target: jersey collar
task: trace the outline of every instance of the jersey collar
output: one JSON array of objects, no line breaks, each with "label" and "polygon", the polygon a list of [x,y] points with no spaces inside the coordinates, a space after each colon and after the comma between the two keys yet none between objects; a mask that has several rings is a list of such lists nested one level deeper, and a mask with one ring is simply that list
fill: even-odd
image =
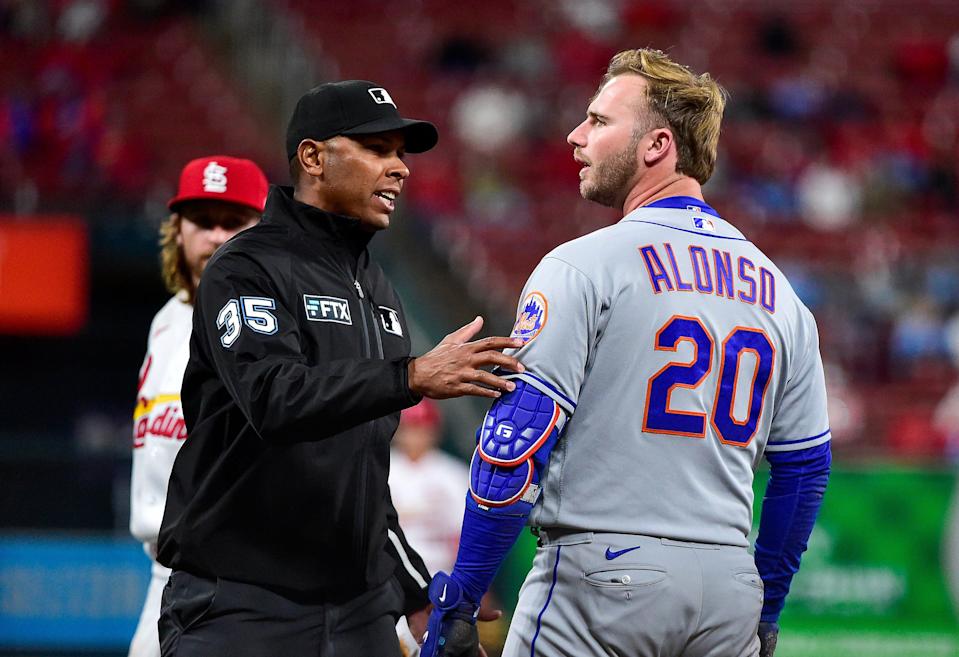
[{"label": "jersey collar", "polygon": [[718,212],[702,200],[688,196],[673,196],[658,200],[641,207],[646,208],[657,208],[680,209],[690,210],[711,215],[720,218]]},{"label": "jersey collar", "polygon": [[622,219],[623,222],[637,222],[661,226],[672,229],[725,240],[748,240],[739,230],[727,222],[710,206],[700,199],[687,196],[673,196],[636,208]]}]

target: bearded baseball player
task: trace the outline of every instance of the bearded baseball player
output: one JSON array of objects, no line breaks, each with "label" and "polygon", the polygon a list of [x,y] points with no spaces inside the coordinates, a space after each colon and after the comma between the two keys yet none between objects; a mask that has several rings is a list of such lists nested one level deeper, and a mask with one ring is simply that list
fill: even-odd
[{"label": "bearded baseball player", "polygon": [[[538,532],[540,548],[520,593],[504,651],[506,657],[578,655],[717,657],[774,655],[781,609],[821,505],[831,461],[824,378],[815,321],[772,261],[704,201],[701,186],[713,173],[725,100],[723,90],[707,74],[697,75],[657,50],[622,51],[613,58],[582,123],[567,136],[580,170],[580,192],[585,199],[623,210],[622,221],[555,248],[534,270],[523,293],[513,334],[527,341],[515,354],[527,369],[510,375],[518,387],[493,403],[477,436],[458,558],[451,573],[436,573],[428,591],[433,605],[423,655],[475,655],[478,651],[474,619],[479,601],[524,524]],[[754,471],[764,455],[771,469],[754,557],[747,552],[752,513]]]},{"label": "bearded baseball player", "polygon": [[182,170],[177,194],[169,203],[170,215],[161,227],[161,257],[164,282],[173,295],[153,319],[149,333],[147,351],[139,376],[138,398],[134,414],[134,429],[130,529],[153,561],[151,582],[137,628],[129,649],[129,657],[160,657],[158,624],[161,594],[171,571],[155,561],[158,537],[172,465],[187,434],[180,399],[180,386],[188,359],[195,291],[206,263],[221,244],[240,231],[255,224],[263,211],[268,185],[265,175],[253,161],[226,156],[214,156],[192,160]]}]

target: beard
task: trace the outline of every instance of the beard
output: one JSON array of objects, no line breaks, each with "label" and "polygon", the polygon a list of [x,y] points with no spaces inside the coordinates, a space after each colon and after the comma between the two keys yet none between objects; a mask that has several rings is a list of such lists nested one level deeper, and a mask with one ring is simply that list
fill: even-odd
[{"label": "beard", "polygon": [[621,206],[628,191],[627,187],[637,171],[638,160],[636,150],[643,133],[637,132],[632,137],[623,150],[592,166],[592,180],[583,180],[580,184],[580,194],[585,199],[609,207]]}]

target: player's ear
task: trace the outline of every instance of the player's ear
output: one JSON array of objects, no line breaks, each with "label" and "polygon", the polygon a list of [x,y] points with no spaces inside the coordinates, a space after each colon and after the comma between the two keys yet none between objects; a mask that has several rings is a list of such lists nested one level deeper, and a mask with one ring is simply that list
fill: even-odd
[{"label": "player's ear", "polygon": [[640,142],[640,146],[644,163],[647,167],[651,167],[663,159],[668,154],[670,149],[674,142],[673,136],[671,132],[668,128],[656,128],[648,133],[644,139]]},{"label": "player's ear", "polygon": [[297,151],[297,156],[301,169],[308,175],[315,177],[319,177],[323,175],[326,157],[327,142],[320,142],[310,139],[305,139],[300,142]]},{"label": "player's ear", "polygon": [[183,247],[182,226],[182,216],[177,212],[172,212],[168,220],[175,232],[175,242],[178,247]]}]

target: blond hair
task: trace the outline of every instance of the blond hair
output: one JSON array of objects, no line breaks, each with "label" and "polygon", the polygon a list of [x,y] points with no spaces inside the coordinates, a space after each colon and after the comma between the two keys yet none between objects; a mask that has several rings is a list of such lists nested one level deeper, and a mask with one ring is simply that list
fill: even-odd
[{"label": "blond hair", "polygon": [[168,291],[172,294],[177,294],[182,291],[186,293],[188,303],[193,303],[196,290],[182,248],[178,243],[178,239],[181,228],[182,218],[179,213],[174,212],[160,225],[161,270],[164,283]]},{"label": "blond hair", "polygon": [[672,61],[664,52],[653,49],[634,49],[620,52],[611,59],[600,88],[613,78],[623,74],[634,73],[646,78],[648,109],[666,125],[650,125],[648,129],[667,126],[675,136],[678,157],[676,171],[696,179],[702,185],[711,177],[715,167],[720,126],[728,93],[707,73],[696,75],[687,67]]}]

